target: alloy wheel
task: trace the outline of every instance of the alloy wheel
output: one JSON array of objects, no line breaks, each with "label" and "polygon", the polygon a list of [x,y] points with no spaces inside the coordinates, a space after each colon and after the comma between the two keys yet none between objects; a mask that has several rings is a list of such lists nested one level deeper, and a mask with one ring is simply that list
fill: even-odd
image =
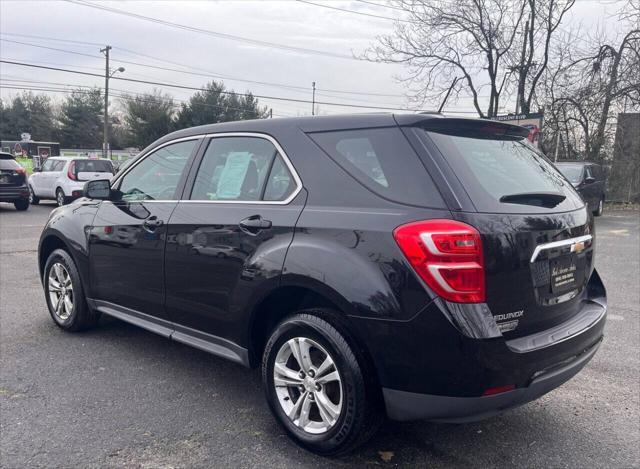
[{"label": "alloy wheel", "polygon": [[341,377],[334,360],[326,350],[316,342],[308,338],[300,337],[295,337],[283,343],[276,356],[273,371],[274,384],[279,403],[284,412],[295,425],[304,431],[311,434],[323,434],[335,426],[341,414],[343,403],[343,394]]},{"label": "alloy wheel", "polygon": [[51,306],[55,315],[62,321],[66,321],[70,316],[73,310],[74,303],[73,288],[71,277],[66,267],[61,263],[54,263],[49,271],[48,284],[48,289]]},{"label": "alloy wheel", "polygon": [[65,198],[64,193],[60,190],[58,190],[56,194],[56,199],[58,207],[59,206],[63,206],[65,202]]}]

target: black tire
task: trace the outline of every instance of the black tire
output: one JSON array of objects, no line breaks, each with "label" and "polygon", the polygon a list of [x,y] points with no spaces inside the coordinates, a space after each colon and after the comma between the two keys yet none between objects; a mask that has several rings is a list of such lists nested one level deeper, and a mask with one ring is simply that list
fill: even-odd
[{"label": "black tire", "polygon": [[63,190],[61,188],[57,188],[56,191],[56,202],[58,206],[63,206],[67,204],[68,200],[68,199],[65,195]]},{"label": "black tire", "polygon": [[[349,335],[340,331],[346,331],[336,313],[329,310],[308,310],[299,312],[283,321],[276,327],[266,345],[262,362],[262,376],[266,397],[272,413],[291,438],[304,448],[315,453],[326,456],[332,456],[346,453],[365,442],[373,436],[383,421],[382,402],[380,389],[375,379],[372,367],[357,347],[350,345]],[[332,427],[320,434],[312,434],[299,427],[288,417],[278,396],[274,382],[274,369],[276,358],[282,346],[292,338],[303,338],[310,339],[320,345],[330,355],[341,378],[342,406],[340,413]],[[296,400],[301,398],[302,394],[298,394]],[[283,399],[288,402],[288,396]]]},{"label": "black tire", "polygon": [[[83,288],[79,274],[75,264],[70,255],[64,249],[57,249],[51,253],[45,264],[43,283],[47,305],[51,316],[55,323],[61,328],[68,331],[81,331],[92,327],[96,325],[100,317],[100,313],[92,311],[87,304],[84,294]],[[52,300],[49,291],[51,269],[58,264],[61,264],[66,270],[71,280],[72,292],[72,307],[68,317],[62,317],[56,313],[55,305],[52,304]]]},{"label": "black tire", "polygon": [[603,214],[604,208],[604,197],[602,197],[599,201],[596,210],[593,212],[596,217],[600,216]]},{"label": "black tire", "polygon": [[28,209],[29,207],[29,201],[25,199],[20,199],[15,201],[14,200],[14,205],[17,211],[24,211]]},{"label": "black tire", "polygon": [[40,201],[40,200],[35,194],[31,186],[29,186],[29,203],[32,205],[38,205]]}]

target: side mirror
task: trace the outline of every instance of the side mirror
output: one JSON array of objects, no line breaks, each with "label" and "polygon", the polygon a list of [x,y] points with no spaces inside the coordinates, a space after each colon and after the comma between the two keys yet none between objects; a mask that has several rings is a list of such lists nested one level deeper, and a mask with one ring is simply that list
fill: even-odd
[{"label": "side mirror", "polygon": [[100,180],[92,180],[87,182],[84,186],[83,192],[83,196],[91,199],[95,199],[106,200],[110,199],[111,194],[111,190],[110,181],[107,179]]},{"label": "side mirror", "polygon": [[37,167],[33,167],[32,169],[32,173],[42,172],[41,171],[41,169]]},{"label": "side mirror", "polygon": [[596,179],[594,177],[590,176],[586,177],[584,180],[585,185],[586,184],[590,184],[596,182]]}]

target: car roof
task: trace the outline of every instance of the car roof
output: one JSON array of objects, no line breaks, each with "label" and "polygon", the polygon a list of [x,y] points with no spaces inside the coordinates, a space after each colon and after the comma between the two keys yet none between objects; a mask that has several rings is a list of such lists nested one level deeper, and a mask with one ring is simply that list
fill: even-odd
[{"label": "car roof", "polygon": [[[367,128],[386,127],[401,125],[406,126],[423,124],[429,121],[443,123],[450,120],[453,126],[461,122],[477,123],[482,120],[475,118],[463,118],[448,116],[435,112],[397,114],[385,112],[376,113],[345,114],[325,116],[314,116],[266,119],[257,119],[210,124],[179,130],[165,136],[141,151],[140,154],[146,153],[150,149],[167,141],[199,135],[230,132],[252,132],[273,135],[295,127],[305,132],[317,132],[337,130],[350,130]],[[502,127],[522,130],[520,127],[497,121],[489,121],[493,124]]]}]

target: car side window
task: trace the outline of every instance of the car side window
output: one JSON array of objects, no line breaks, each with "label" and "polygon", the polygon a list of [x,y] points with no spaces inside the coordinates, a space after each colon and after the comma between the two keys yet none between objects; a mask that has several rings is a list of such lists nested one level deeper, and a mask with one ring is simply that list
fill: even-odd
[{"label": "car side window", "polygon": [[[284,200],[289,194],[292,178],[278,151],[271,141],[260,137],[246,137],[238,136],[212,138],[204,155],[196,176],[191,194],[191,200],[219,201],[253,201],[268,200]],[[267,193],[263,193],[268,178]]]},{"label": "car side window", "polygon": [[62,171],[63,170],[65,165],[67,162],[63,160],[56,160],[54,164],[51,170],[51,171],[58,172]]},{"label": "car side window", "polygon": [[199,140],[195,139],[175,143],[162,147],[147,156],[130,170],[121,180],[118,188],[122,200],[127,201],[156,200],[174,200],[179,182],[187,163]]},{"label": "car side window", "polygon": [[282,201],[287,199],[295,189],[296,184],[290,172],[279,154],[274,162],[266,184],[263,200],[268,201]]},{"label": "car side window", "polygon": [[585,181],[588,178],[594,177],[590,166],[585,166],[585,170],[584,177]]},{"label": "car side window", "polygon": [[52,169],[56,160],[52,160],[48,159],[43,163],[41,168],[41,172],[47,172],[52,171]]}]

